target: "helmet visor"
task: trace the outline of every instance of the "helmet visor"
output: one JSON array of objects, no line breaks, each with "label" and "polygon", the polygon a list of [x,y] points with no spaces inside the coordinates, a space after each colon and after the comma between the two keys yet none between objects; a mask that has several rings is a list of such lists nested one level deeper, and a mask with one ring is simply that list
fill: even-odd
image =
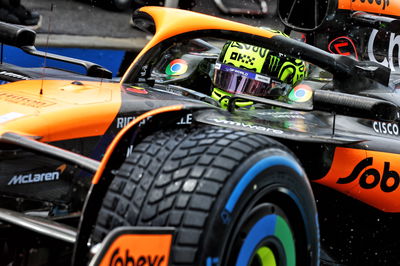
[{"label": "helmet visor", "polygon": [[276,97],[281,96],[283,92],[281,82],[274,79],[270,77],[246,70],[234,67],[234,66],[218,63],[217,62],[215,66],[214,79],[213,77],[214,86],[232,94],[243,94],[261,97]]}]

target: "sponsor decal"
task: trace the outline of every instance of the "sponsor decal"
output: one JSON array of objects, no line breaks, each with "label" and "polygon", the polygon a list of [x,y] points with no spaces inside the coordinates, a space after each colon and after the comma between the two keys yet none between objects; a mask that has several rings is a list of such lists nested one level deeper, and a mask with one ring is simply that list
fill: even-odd
[{"label": "sponsor decal", "polygon": [[10,72],[2,71],[1,70],[0,75],[2,75],[7,76],[18,79],[23,80],[28,80],[31,78],[22,75]]},{"label": "sponsor decal", "polygon": [[136,266],[153,265],[160,265],[165,264],[165,256],[163,255],[152,255],[154,256],[146,255],[132,256],[127,248],[124,252],[126,253],[120,254],[120,248],[116,248],[113,253],[110,261],[108,265],[113,266],[133,266],[138,265]]},{"label": "sponsor decal", "polygon": [[281,130],[277,129],[269,128],[259,125],[254,125],[247,123],[235,121],[228,120],[224,119],[212,118],[208,118],[207,120],[218,124],[234,126],[244,128],[261,131],[268,132],[276,134],[281,134],[285,133]]},{"label": "sponsor decal", "polygon": [[22,117],[25,115],[17,112],[10,112],[0,116],[0,123],[4,123],[8,121],[16,119],[20,117]]},{"label": "sponsor decal", "polygon": [[293,88],[289,94],[288,99],[294,102],[306,102],[311,99],[313,92],[312,88],[309,86],[304,84],[300,84]]},{"label": "sponsor decal", "polygon": [[400,154],[387,153],[383,152],[338,147],[336,148],[332,164],[330,169],[326,176],[313,182],[322,184],[337,190],[385,212],[400,212],[400,175]]},{"label": "sponsor decal", "polygon": [[341,36],[336,38],[329,43],[328,47],[328,51],[334,54],[338,54],[348,56],[352,56],[356,59],[358,60],[358,57],[357,50],[354,43],[350,38],[345,36]]},{"label": "sponsor decal", "polygon": [[181,120],[177,122],[177,125],[188,125],[192,124],[193,116],[191,113],[189,114],[188,114],[180,119]]},{"label": "sponsor decal", "polygon": [[276,112],[272,111],[270,112],[261,112],[256,114],[261,115],[266,115],[271,116],[275,118],[282,118],[295,119],[299,119],[304,120],[305,118],[306,117],[299,112]]},{"label": "sponsor decal", "polygon": [[56,171],[46,172],[35,173],[21,174],[14,175],[9,181],[7,185],[9,186],[14,185],[37,183],[53,181],[59,180],[60,175],[63,173],[66,168],[66,164],[63,164],[56,169]]},{"label": "sponsor decal", "polygon": [[394,0],[351,0],[353,1],[345,0],[338,0],[338,8],[341,9],[345,9],[355,11],[362,11],[381,14],[396,15],[396,16],[399,14],[400,6],[399,2]]},{"label": "sponsor decal", "polygon": [[374,122],[373,123],[373,127],[374,131],[381,134],[385,134],[398,136],[399,134],[399,128],[398,124],[393,123],[381,122],[376,121]]},{"label": "sponsor decal", "polygon": [[[117,117],[116,122],[117,123],[116,127],[117,129],[121,129],[128,125],[131,121],[135,120],[137,118],[134,116],[129,116],[125,117]],[[141,126],[145,124],[151,117],[152,116],[150,116],[140,121],[138,125]]]},{"label": "sponsor decal", "polygon": [[[141,266],[148,265],[167,266],[168,264],[172,240],[172,234],[124,234],[117,237],[113,240],[111,239],[104,243],[107,249],[103,255],[100,255],[99,259],[100,263],[95,263],[96,265],[107,266]],[[107,244],[108,241],[113,241],[112,242]]]},{"label": "sponsor decal", "polygon": [[[223,64],[217,63],[215,68],[219,70],[222,69],[224,71],[228,72],[232,72],[236,74],[238,74],[245,77],[250,76],[248,75],[252,74],[252,73],[238,68]],[[251,78],[255,79],[255,73]]]},{"label": "sponsor decal", "polygon": [[370,166],[373,164],[373,157],[368,157],[359,162],[355,167],[349,176],[345,177],[338,178],[336,184],[348,184],[355,181],[359,184],[361,188],[368,189],[372,189],[378,186],[384,192],[392,192],[396,190],[399,186],[400,180],[399,174],[395,171],[390,170],[390,162],[384,162],[383,171],[382,176],[379,170]]},{"label": "sponsor decal", "polygon": [[130,116],[128,117],[117,117],[117,123],[116,127],[117,129],[121,129],[127,125],[137,117],[133,116]]},{"label": "sponsor decal", "polygon": [[263,66],[266,59],[268,53],[267,49],[238,42],[230,42],[229,47],[226,51],[222,63],[231,64],[237,67],[244,68],[258,72],[261,72]]},{"label": "sponsor decal", "polygon": [[[252,79],[263,82],[268,84],[271,83],[271,78],[266,76],[265,76],[252,72],[238,68],[228,65],[217,63],[215,69],[224,71],[225,72],[231,72],[238,75]],[[233,93],[237,91],[241,91],[242,90],[238,88],[236,89],[231,88],[236,86],[237,85],[232,85],[231,84],[230,89],[227,89],[228,91]],[[240,88],[244,85],[238,85]]]},{"label": "sponsor decal", "polygon": [[127,91],[139,94],[148,94],[148,91],[143,88],[135,86],[129,86],[131,87],[126,87],[126,89]]},{"label": "sponsor decal", "polygon": [[180,75],[186,73],[187,69],[188,69],[188,65],[186,61],[182,59],[175,59],[169,63],[165,71],[166,74],[169,75]]},{"label": "sponsor decal", "polygon": [[245,54],[243,54],[236,52],[232,52],[229,58],[229,59],[234,61],[238,61],[245,64],[250,64],[252,67],[254,64],[254,62],[256,58]]},{"label": "sponsor decal", "polygon": [[25,96],[13,94],[8,92],[0,92],[0,101],[4,101],[8,102],[22,105],[36,108],[45,107],[49,106],[54,104],[54,103],[37,99],[30,98]]},{"label": "sponsor decal", "polygon": [[394,71],[396,67],[400,67],[399,62],[398,60],[395,61],[398,61],[397,65],[394,65],[393,54],[395,50],[398,54],[398,50],[400,46],[400,36],[396,35],[395,33],[391,33],[389,39],[389,41],[387,51],[387,56],[383,58],[383,59],[380,63],[376,58],[376,57],[374,53],[374,45],[376,37],[378,30],[374,29],[373,29],[369,38],[368,43],[368,56],[370,61],[373,61],[381,64],[387,67],[391,68],[392,71]]},{"label": "sponsor decal", "polygon": [[[125,117],[117,117],[116,122],[116,127],[117,129],[121,129],[128,125],[131,121],[135,120],[137,118],[134,116],[127,116]],[[193,119],[193,115],[191,114],[187,114],[187,115],[181,118],[177,123],[177,125],[188,125],[192,124]],[[145,123],[153,117],[150,116],[140,121],[138,125],[141,126],[145,124],[147,124]]]},{"label": "sponsor decal", "polygon": [[361,9],[367,6],[369,7],[372,6],[375,8],[380,8],[383,10],[390,5],[390,0],[352,0],[352,8],[356,9],[357,11],[360,7]]}]

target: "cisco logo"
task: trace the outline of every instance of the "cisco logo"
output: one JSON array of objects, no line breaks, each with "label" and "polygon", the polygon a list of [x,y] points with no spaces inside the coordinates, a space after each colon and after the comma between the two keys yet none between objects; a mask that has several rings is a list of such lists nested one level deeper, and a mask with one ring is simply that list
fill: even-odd
[{"label": "cisco logo", "polygon": [[395,135],[399,135],[399,127],[397,124],[393,123],[379,122],[375,121],[373,124],[373,128],[375,132],[382,134]]}]

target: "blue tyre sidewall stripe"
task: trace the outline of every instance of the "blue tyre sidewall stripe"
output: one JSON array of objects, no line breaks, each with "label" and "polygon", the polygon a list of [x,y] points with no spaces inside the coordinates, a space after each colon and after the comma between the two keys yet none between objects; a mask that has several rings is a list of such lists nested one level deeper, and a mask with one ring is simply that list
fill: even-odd
[{"label": "blue tyre sidewall stripe", "polygon": [[238,183],[235,187],[228,200],[225,206],[225,210],[231,213],[240,197],[243,193],[246,188],[254,179],[258,174],[267,169],[274,166],[286,166],[294,170],[298,175],[302,176],[303,172],[302,168],[292,159],[283,156],[279,156],[275,155],[277,156],[272,156],[264,158],[259,161],[255,164],[246,172]]}]

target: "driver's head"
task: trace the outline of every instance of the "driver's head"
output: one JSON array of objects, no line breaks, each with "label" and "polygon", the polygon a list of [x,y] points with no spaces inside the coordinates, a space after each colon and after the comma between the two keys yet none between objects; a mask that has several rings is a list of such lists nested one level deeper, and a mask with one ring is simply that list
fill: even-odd
[{"label": "driver's head", "polygon": [[[222,107],[226,109],[230,97],[234,94],[242,94],[270,98],[276,98],[288,94],[291,88],[302,80],[305,75],[305,64],[302,60],[293,58],[267,49],[242,43],[232,41],[228,41],[224,46],[216,63],[215,68],[213,82],[214,88],[212,92],[212,97],[216,100],[220,102]],[[237,107],[245,107],[253,104],[249,101],[244,102],[236,101]]]}]

